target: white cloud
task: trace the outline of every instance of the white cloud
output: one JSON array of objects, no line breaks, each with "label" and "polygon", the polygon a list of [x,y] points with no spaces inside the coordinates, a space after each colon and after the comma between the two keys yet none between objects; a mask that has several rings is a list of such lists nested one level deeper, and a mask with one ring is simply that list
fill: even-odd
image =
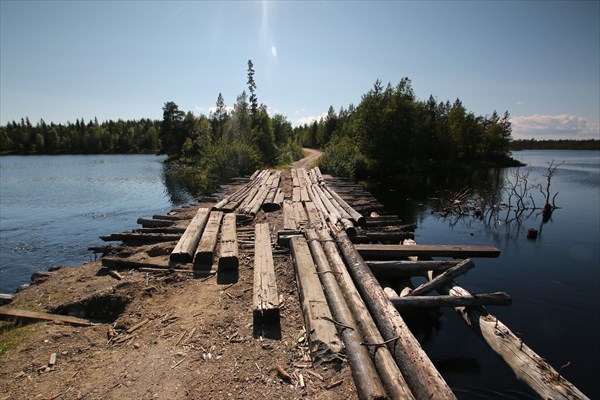
[{"label": "white cloud", "polygon": [[[317,121],[327,116],[326,112],[319,115],[313,116],[305,116],[298,118],[297,119],[293,121],[293,125],[296,126],[301,126],[305,124],[311,124],[315,121]],[[298,114],[298,112],[295,113]]]},{"label": "white cloud", "polygon": [[557,115],[544,115],[536,114],[529,116],[513,116],[511,120],[513,132],[513,138],[518,139],[527,139],[531,138],[542,139],[587,139],[600,137],[600,125],[596,122],[590,122],[586,118],[576,115],[565,114]]}]

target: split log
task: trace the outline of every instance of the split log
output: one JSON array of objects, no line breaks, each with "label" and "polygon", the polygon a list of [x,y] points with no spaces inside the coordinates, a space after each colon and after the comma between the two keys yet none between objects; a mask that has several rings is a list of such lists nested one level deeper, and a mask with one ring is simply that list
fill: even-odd
[{"label": "split log", "polygon": [[318,364],[339,359],[343,346],[337,334],[335,325],[331,322],[332,316],[325,297],[308,245],[303,237],[292,237],[290,241],[296,273],[297,281],[305,327],[309,344],[309,349],[314,363]]},{"label": "split log", "polygon": [[[475,333],[479,336],[500,356],[513,371],[518,379],[524,382],[543,399],[587,399],[589,398],[570,382],[563,377],[548,363],[530,348],[496,317],[488,313],[484,306],[479,307],[456,307],[455,310]],[[454,282],[441,288],[440,293],[455,296],[470,296],[470,293]]]},{"label": "split log", "polygon": [[475,265],[469,258],[460,262],[455,266],[438,275],[434,278],[416,288],[417,289],[412,290],[409,296],[417,296],[426,294],[448,283],[457,277],[465,273],[469,270],[473,268]]},{"label": "split log", "polygon": [[70,316],[40,312],[31,311],[5,307],[0,307],[0,318],[5,319],[26,321],[30,322],[49,321],[56,323],[64,323],[76,326],[91,326],[98,325],[89,320]]},{"label": "split log", "polygon": [[426,273],[431,270],[436,271],[444,271],[457,265],[460,261],[367,261],[367,264],[374,274],[379,277],[389,277],[387,278],[418,275]]},{"label": "split log", "polygon": [[280,317],[279,302],[272,253],[269,226],[267,223],[262,223],[255,226],[255,249],[254,272],[253,295],[253,318],[254,324],[269,323],[278,324]]},{"label": "split log", "polygon": [[395,359],[413,394],[417,398],[456,399],[448,385],[444,380],[407,326],[397,310],[390,301],[360,255],[344,232],[335,226],[331,226],[334,237],[346,261],[349,270],[355,282],[360,282],[359,291],[363,299],[367,305],[380,331]]},{"label": "split log", "polygon": [[220,244],[219,261],[218,260],[219,269],[232,269],[237,270],[239,265],[237,236],[236,229],[236,219],[235,214],[228,214],[224,216],[222,228]]},{"label": "split log", "polygon": [[308,201],[304,203],[310,226],[316,228],[320,228],[324,225],[324,221],[322,221],[321,216],[318,211],[315,205],[312,201]]},{"label": "split log", "polygon": [[292,204],[289,200],[285,200],[283,204],[283,229],[286,230],[293,231],[297,229],[296,223],[294,215],[295,214],[294,209]]},{"label": "split log", "polygon": [[169,259],[173,262],[192,262],[195,251],[209,216],[210,210],[207,208],[200,208],[190,223],[171,254]]},{"label": "split log", "polygon": [[300,202],[295,202],[297,203],[292,203],[294,211],[294,218],[298,227],[303,227],[307,225],[309,221],[308,222],[308,217],[302,203]]},{"label": "split log", "polygon": [[325,253],[316,232],[312,229],[307,229],[306,234],[311,252],[331,311],[333,318],[339,325],[338,331],[346,349],[348,359],[359,398],[364,399],[382,399],[387,398],[385,390],[371,359],[368,349],[361,345],[362,339],[354,318],[344,298],[330,266]]},{"label": "split log", "polygon": [[485,293],[457,296],[448,295],[428,296],[411,296],[409,295],[401,297],[390,297],[390,301],[398,308],[423,307],[453,307],[476,306],[506,306],[511,305],[512,301],[511,297],[507,294],[503,292],[496,292],[492,293]]},{"label": "split log", "polygon": [[356,244],[355,247],[362,257],[377,259],[397,259],[410,256],[427,257],[451,257],[456,258],[479,257],[486,257],[497,258],[500,254],[500,250],[492,246],[472,246],[450,245],[392,245],[370,244]]},{"label": "split log", "polygon": [[[357,323],[366,343],[383,343],[384,340],[353,282],[332,238],[327,230],[321,229],[318,233],[328,260],[348,305]],[[383,383],[392,399],[414,399],[403,376],[390,351],[386,346],[366,346],[371,353],[374,361]]]},{"label": "split log", "polygon": [[214,253],[216,247],[221,221],[224,213],[220,211],[211,211],[195,253],[194,262],[194,266],[208,265],[212,265]]},{"label": "split log", "polygon": [[279,188],[278,187],[277,192],[274,200],[274,204],[276,204],[280,209],[282,205],[285,197],[285,192],[284,192]]}]

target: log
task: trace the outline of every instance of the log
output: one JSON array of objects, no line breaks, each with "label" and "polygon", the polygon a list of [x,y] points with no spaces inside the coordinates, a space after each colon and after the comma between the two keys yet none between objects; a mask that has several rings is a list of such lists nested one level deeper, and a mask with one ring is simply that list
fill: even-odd
[{"label": "log", "polygon": [[218,238],[223,212],[219,211],[211,211],[195,253],[194,260],[194,266],[212,265],[215,250]]},{"label": "log", "polygon": [[228,214],[224,216],[221,232],[219,259],[218,263],[219,269],[228,270],[230,269],[237,270],[239,266],[238,249],[236,226],[236,218],[235,214]]},{"label": "log", "polygon": [[166,227],[162,228],[137,228],[132,230],[132,232],[137,233],[159,233],[174,234],[178,234],[180,235],[184,233],[186,228],[180,227]]},{"label": "log", "polygon": [[175,262],[192,262],[195,251],[203,231],[208,219],[210,210],[207,208],[199,208],[196,214],[190,223],[174,249],[170,256],[170,261]]},{"label": "log", "polygon": [[100,236],[100,239],[106,242],[112,241],[153,243],[160,242],[177,241],[181,238],[182,234],[172,233],[148,233],[126,232],[121,233],[113,233],[110,235],[104,236]]},{"label": "log", "polygon": [[457,296],[448,295],[428,296],[413,296],[409,295],[402,297],[390,297],[390,301],[398,308],[423,307],[453,307],[476,306],[506,306],[511,305],[512,301],[511,297],[504,292],[495,292],[493,293],[485,293]]},{"label": "log", "polygon": [[361,345],[362,339],[354,318],[344,298],[330,266],[318,236],[314,229],[307,229],[306,234],[313,259],[322,284],[325,295],[333,317],[340,327],[338,331],[347,351],[347,356],[359,398],[364,399],[382,399],[387,398],[385,390],[366,347]]},{"label": "log", "polygon": [[359,243],[382,242],[393,242],[398,243],[404,240],[409,238],[414,240],[414,233],[410,232],[370,232],[366,231],[359,235],[353,236],[351,238],[352,242],[356,244]]},{"label": "log", "polygon": [[331,322],[332,316],[325,297],[308,245],[303,237],[292,237],[290,241],[296,273],[297,281],[306,333],[309,344],[309,350],[315,365],[339,359],[340,354],[343,350],[343,345],[338,336],[335,325]]},{"label": "log", "polygon": [[[488,313],[484,306],[479,307],[456,307],[455,310],[473,331],[485,341],[506,363],[513,371],[518,379],[525,383],[543,399],[587,399],[589,398],[570,382],[563,377],[549,364],[529,347],[496,317]],[[471,296],[469,292],[453,282],[441,288],[440,293],[455,296]]]},{"label": "log", "polygon": [[0,307],[0,318],[3,319],[26,321],[30,322],[49,321],[56,323],[64,323],[76,326],[92,326],[97,324],[89,320],[70,316],[40,312],[37,312],[6,307]]},{"label": "log", "polygon": [[354,247],[347,235],[340,229],[332,225],[331,229],[345,260],[354,281],[360,283],[358,289],[363,299],[367,305],[380,331],[395,359],[412,392],[416,398],[456,399],[449,387],[419,344],[394,306],[390,301],[358,252]]},{"label": "log", "polygon": [[279,188],[278,187],[277,192],[274,200],[274,204],[276,204],[280,209],[282,205],[285,197],[285,192],[284,192]]},{"label": "log", "polygon": [[417,296],[426,294],[448,283],[458,276],[462,275],[475,266],[475,265],[470,259],[466,259],[442,273],[427,282],[412,290],[409,296]]},{"label": "log", "polygon": [[263,187],[259,192],[252,203],[250,204],[249,209],[249,214],[255,217],[257,213],[258,213],[262,206],[269,192],[269,190],[267,187]]},{"label": "log", "polygon": [[8,304],[13,301],[14,295],[10,294],[0,293],[0,305],[3,305]]},{"label": "log", "polygon": [[[321,229],[318,233],[331,268],[336,277],[341,290],[346,301],[357,323],[366,343],[383,343],[384,341],[372,317],[362,299],[354,283],[351,278],[332,238],[327,230]],[[392,399],[414,399],[403,376],[390,351],[386,346],[366,346],[371,353],[375,364],[384,385],[388,393]]]},{"label": "log", "polygon": [[175,215],[153,215],[153,219],[159,220],[176,221],[186,219],[186,217],[183,217]]},{"label": "log", "polygon": [[367,264],[376,277],[400,277],[418,275],[423,274],[430,270],[437,271],[444,271],[457,265],[460,261],[367,261]]},{"label": "log", "polygon": [[138,218],[137,223],[141,225],[145,228],[146,228],[168,227],[173,225],[175,221],[161,220],[152,219],[144,218]]},{"label": "log", "polygon": [[484,257],[497,258],[500,254],[500,250],[492,246],[473,246],[451,245],[392,245],[370,244],[356,244],[355,247],[362,257],[377,259],[397,259],[410,256],[427,257],[451,257],[456,258],[479,257]]},{"label": "log", "polygon": [[253,296],[253,320],[255,325],[268,323],[273,324],[278,324],[280,319],[279,300],[277,289],[271,245],[269,226],[266,222],[255,225],[255,246],[254,269]]},{"label": "log", "polygon": [[365,221],[365,217],[361,214],[355,210],[331,188],[327,188],[330,194],[339,204],[349,215],[351,220],[358,225],[363,225]]}]

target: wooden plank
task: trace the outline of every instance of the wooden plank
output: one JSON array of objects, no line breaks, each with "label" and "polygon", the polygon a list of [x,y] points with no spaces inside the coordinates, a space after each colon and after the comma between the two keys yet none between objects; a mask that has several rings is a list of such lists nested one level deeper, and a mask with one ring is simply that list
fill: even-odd
[{"label": "wooden plank", "polygon": [[310,201],[309,193],[308,192],[307,187],[301,187],[300,192],[301,201],[303,202]]},{"label": "wooden plank", "polygon": [[292,203],[288,200],[283,201],[283,229],[289,231],[293,231],[297,229],[295,217],[295,212]]},{"label": "wooden plank", "polygon": [[255,225],[255,242],[253,296],[253,321],[255,325],[267,323],[275,324],[279,323],[280,316],[279,303],[273,259],[272,254],[269,226],[267,223],[260,223]]},{"label": "wooden plank", "polygon": [[296,221],[297,226],[300,228],[306,226],[308,223],[308,217],[302,203],[301,202],[297,202],[292,204],[294,209],[294,217]]},{"label": "wooden plank", "polygon": [[301,188],[299,187],[293,187],[292,201],[295,203],[300,202],[301,200]]},{"label": "wooden plank", "polygon": [[236,227],[236,218],[235,214],[228,214],[224,217],[221,231],[221,235],[219,257],[218,265],[220,269],[238,269],[239,265],[237,236]]},{"label": "wooden plank", "polygon": [[321,217],[314,203],[310,201],[304,203],[306,210],[310,226],[316,228],[321,228],[323,225],[324,221],[321,220]]},{"label": "wooden plank", "polygon": [[216,246],[222,218],[224,213],[220,211],[211,211],[206,226],[203,232],[195,253],[194,262],[194,266],[207,265],[212,265],[215,250]]},{"label": "wooden plank", "polygon": [[500,254],[500,250],[492,246],[447,245],[392,245],[370,244],[356,244],[355,247],[364,258],[385,258],[389,259],[413,256],[424,257],[451,257],[456,258],[479,257],[484,257],[497,258]]},{"label": "wooden plank", "polygon": [[304,237],[292,237],[290,241],[297,278],[297,283],[299,291],[304,321],[309,343],[309,349],[314,362],[318,364],[338,358],[343,346],[334,324],[330,322],[332,318],[316,269],[315,265],[307,243]]},{"label": "wooden plank", "polygon": [[207,208],[200,208],[190,223],[171,254],[169,259],[173,262],[192,262],[195,251],[209,216],[210,210]]},{"label": "wooden plank", "polygon": [[3,319],[12,319],[37,322],[38,321],[49,321],[57,323],[64,323],[76,326],[92,326],[96,324],[89,320],[69,316],[24,310],[6,307],[0,307],[0,317]]}]

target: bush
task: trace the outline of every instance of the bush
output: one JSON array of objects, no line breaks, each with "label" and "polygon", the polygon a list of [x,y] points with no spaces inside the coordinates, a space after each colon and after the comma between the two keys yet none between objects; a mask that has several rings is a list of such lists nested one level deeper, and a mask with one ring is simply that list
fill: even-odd
[{"label": "bush", "polygon": [[319,162],[319,166],[326,172],[333,175],[351,178],[355,178],[358,173],[365,170],[366,160],[357,144],[348,136],[335,136],[326,147]]}]

